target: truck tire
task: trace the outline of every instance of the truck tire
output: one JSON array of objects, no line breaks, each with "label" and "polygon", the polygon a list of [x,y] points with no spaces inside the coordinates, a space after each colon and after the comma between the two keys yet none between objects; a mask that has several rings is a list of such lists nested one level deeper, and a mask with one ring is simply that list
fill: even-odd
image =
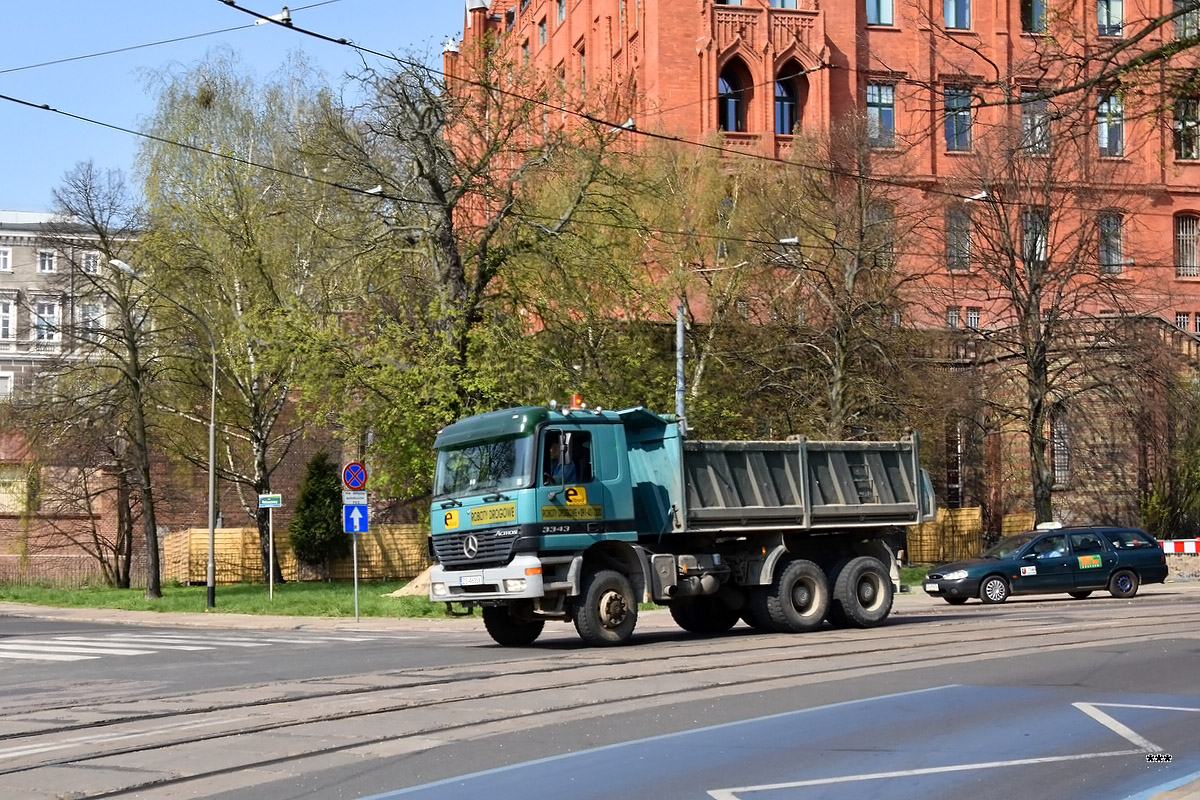
[{"label": "truck tire", "polygon": [[830,623],[836,627],[870,628],[880,624],[889,616],[893,602],[893,587],[887,571],[878,559],[867,556],[860,556],[849,560],[838,570],[833,583],[832,597],[827,614]]},{"label": "truck tire", "polygon": [[716,595],[704,595],[702,596],[676,599],[671,602],[669,608],[672,617],[679,627],[686,631],[699,634],[718,634],[726,632],[736,624],[741,613]]},{"label": "truck tire", "polygon": [[538,638],[544,627],[545,621],[541,619],[522,621],[515,618],[507,606],[483,606],[482,615],[486,630],[497,644],[510,647],[521,647],[530,645]]},{"label": "truck tire", "polygon": [[638,609],[630,581],[622,574],[613,570],[598,570],[588,575],[583,582],[581,594],[576,600],[572,609],[572,615],[576,630],[586,644],[601,646],[620,645],[628,642],[636,625]]},{"label": "truck tire", "polygon": [[767,606],[767,587],[759,586],[751,586],[746,589],[746,607],[742,612],[741,618],[750,627],[763,632],[779,632],[772,621]]},{"label": "truck tire", "polygon": [[823,623],[829,602],[829,588],[825,573],[814,562],[798,559],[786,564],[766,593],[766,610],[773,625],[780,632],[798,633],[814,630]]}]

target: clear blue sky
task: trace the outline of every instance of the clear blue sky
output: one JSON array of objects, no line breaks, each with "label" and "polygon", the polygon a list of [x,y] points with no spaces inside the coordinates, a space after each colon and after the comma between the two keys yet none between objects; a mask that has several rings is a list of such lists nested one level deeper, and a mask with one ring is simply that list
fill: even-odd
[{"label": "clear blue sky", "polygon": [[[0,0],[0,22],[5,33],[0,55],[0,94],[135,131],[153,111],[154,98],[146,93],[146,74],[186,67],[202,60],[209,49],[226,45],[238,52],[245,69],[260,81],[279,69],[290,52],[299,50],[337,86],[360,60],[353,48],[327,43],[275,25],[255,25],[253,17],[218,0]],[[78,162],[92,160],[100,170],[121,169],[130,181],[139,137],[0,99],[0,210],[52,211],[52,191]],[[375,51],[414,58],[440,67],[443,40],[460,37],[464,16],[464,0],[290,0],[293,25],[352,42]],[[237,0],[238,5],[267,15],[281,12],[282,0]],[[195,38],[152,46],[142,46],[184,37]]]}]

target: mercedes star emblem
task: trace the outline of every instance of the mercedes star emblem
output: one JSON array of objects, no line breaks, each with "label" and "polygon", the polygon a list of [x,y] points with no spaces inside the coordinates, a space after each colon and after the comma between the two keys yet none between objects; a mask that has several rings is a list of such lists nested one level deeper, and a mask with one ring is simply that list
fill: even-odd
[{"label": "mercedes star emblem", "polygon": [[463,548],[463,552],[467,558],[472,559],[478,554],[479,544],[477,537],[473,535],[469,535],[464,539]]}]

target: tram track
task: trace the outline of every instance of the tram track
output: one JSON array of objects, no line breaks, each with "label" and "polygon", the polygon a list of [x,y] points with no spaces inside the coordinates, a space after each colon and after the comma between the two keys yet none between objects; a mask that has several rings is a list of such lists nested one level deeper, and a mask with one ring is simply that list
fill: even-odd
[{"label": "tram track", "polygon": [[[740,634],[703,639],[654,636],[658,640],[612,650],[553,650],[540,657],[352,675],[333,680],[297,681],[194,694],[111,701],[70,707],[49,702],[6,716],[0,726],[0,788],[39,785],[38,773],[100,765],[111,779],[113,764],[125,765],[129,777],[71,797],[96,798],[169,790],[214,776],[336,756],[384,751],[409,752],[513,730],[526,730],[576,719],[690,702],[710,697],[809,685],[869,674],[1110,643],[1200,637],[1200,625],[1186,607],[1166,606],[1150,620],[1123,606],[1092,606],[1029,614],[1017,609],[991,614],[982,627],[976,614],[940,614],[935,618],[861,631],[823,631],[799,636]],[[282,751],[252,755],[241,745],[266,736],[287,744]],[[186,769],[176,766],[223,749],[237,756]],[[147,771],[145,762],[161,764]]]}]

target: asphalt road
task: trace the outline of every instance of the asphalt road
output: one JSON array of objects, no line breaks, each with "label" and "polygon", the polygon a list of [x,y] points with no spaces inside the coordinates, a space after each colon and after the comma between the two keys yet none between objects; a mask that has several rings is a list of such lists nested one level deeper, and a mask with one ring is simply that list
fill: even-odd
[{"label": "asphalt road", "polygon": [[[918,594],[900,596],[890,624],[871,631],[823,631],[795,638],[741,632],[707,641],[683,634],[660,612],[644,616],[632,647],[598,651],[580,647],[569,627],[551,627],[539,647],[515,651],[496,648],[473,621],[232,619],[224,614],[140,618],[0,606],[0,700],[7,710],[0,728],[0,794],[7,798],[78,796],[277,798],[323,797],[510,798],[538,796],[572,798],[640,797],[739,800],[932,796],[1098,798],[1200,797],[1200,688],[1194,678],[1200,659],[1200,585],[1146,587],[1135,600],[1015,599],[1000,607],[951,607]],[[226,701],[250,716],[271,710],[249,702],[266,694],[303,698],[307,716],[175,747],[117,748],[117,738],[139,733],[85,727],[111,707],[155,709],[162,732],[196,717],[191,706]],[[345,694],[327,699],[318,687],[354,682],[411,703],[400,709],[337,717],[329,710],[352,705]],[[3,656],[41,645],[68,657],[76,647],[96,657],[35,663]],[[238,749],[271,754],[274,762],[240,766]],[[128,779],[138,771],[174,776],[161,783]],[[344,742],[345,748],[312,753],[311,742]],[[83,729],[98,738],[87,747],[73,743]]]}]

